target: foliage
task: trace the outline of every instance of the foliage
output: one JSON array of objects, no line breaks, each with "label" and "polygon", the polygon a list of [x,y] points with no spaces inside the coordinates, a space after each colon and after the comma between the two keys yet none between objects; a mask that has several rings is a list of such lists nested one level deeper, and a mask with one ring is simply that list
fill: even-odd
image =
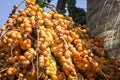
[{"label": "foliage", "polygon": [[86,12],[81,8],[77,8],[76,5],[76,0],[67,0],[67,9],[68,7],[69,16],[71,16],[76,23],[80,25],[81,24],[82,25],[86,23]]},{"label": "foliage", "polygon": [[50,0],[36,0],[36,4],[37,4],[41,7],[45,7],[44,3],[45,4],[46,3],[50,3],[52,1]]}]

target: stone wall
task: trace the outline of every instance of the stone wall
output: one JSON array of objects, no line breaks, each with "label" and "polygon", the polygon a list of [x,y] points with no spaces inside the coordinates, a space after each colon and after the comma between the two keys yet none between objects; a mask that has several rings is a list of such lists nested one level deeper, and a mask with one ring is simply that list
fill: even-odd
[{"label": "stone wall", "polygon": [[91,34],[97,37],[103,38],[104,40],[104,48],[109,54],[109,55],[113,56],[112,55],[116,58],[118,59],[119,58],[120,60],[120,0],[88,0],[87,3],[87,23],[91,30]]}]

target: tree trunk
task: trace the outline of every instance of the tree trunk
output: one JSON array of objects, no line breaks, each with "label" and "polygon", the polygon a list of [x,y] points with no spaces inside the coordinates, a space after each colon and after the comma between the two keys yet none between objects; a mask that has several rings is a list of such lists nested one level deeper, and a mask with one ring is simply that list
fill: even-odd
[{"label": "tree trunk", "polygon": [[57,4],[57,8],[62,11],[64,12],[65,11],[66,1],[67,0],[58,0]]},{"label": "tree trunk", "polygon": [[104,50],[107,51],[109,56],[115,57],[115,58],[120,60],[120,0],[88,0],[87,3],[88,10],[86,11],[88,11],[87,14],[87,23],[91,30],[91,34],[97,37],[103,38],[104,40]]}]

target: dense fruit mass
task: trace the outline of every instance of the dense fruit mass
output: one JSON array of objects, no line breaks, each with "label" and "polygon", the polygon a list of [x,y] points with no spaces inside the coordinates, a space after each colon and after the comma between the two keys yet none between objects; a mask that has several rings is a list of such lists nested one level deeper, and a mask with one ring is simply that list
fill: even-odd
[{"label": "dense fruit mass", "polygon": [[16,79],[25,80],[116,80],[120,78],[120,68],[118,64],[120,64],[120,62],[115,60],[112,58],[107,58],[103,50],[103,40],[101,39],[96,39],[90,36],[89,33],[89,29],[86,25],[80,26],[82,27],[75,25],[75,24],[71,18],[72,17],[65,16],[56,12],[52,11],[48,12],[44,12],[44,10],[36,4],[35,3],[36,0],[26,0],[26,7],[23,11],[23,9],[19,9],[17,13],[16,8],[17,10],[17,5],[14,6],[14,11],[10,16],[8,19],[7,23],[2,26],[0,34],[0,79],[3,80],[18,80]]}]

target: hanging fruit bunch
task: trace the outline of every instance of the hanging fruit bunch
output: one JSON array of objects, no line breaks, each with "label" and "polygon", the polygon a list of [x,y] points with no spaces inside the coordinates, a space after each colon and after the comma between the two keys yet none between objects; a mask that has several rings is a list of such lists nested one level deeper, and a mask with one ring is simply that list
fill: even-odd
[{"label": "hanging fruit bunch", "polygon": [[115,60],[110,58],[106,58],[103,49],[103,40],[101,39],[95,39],[89,35],[89,28],[85,25],[81,26],[81,27],[77,25],[73,22],[72,18],[68,16],[65,16],[54,11],[45,12],[40,6],[36,4],[36,0],[26,0],[26,7],[23,11],[23,9],[19,9],[17,13],[16,9],[18,8],[18,4],[14,6],[14,9],[8,18],[8,21],[2,27],[0,31],[0,79],[3,80],[18,80],[16,79],[25,80],[102,80],[115,80],[119,79],[120,72],[119,63],[119,62]]}]

